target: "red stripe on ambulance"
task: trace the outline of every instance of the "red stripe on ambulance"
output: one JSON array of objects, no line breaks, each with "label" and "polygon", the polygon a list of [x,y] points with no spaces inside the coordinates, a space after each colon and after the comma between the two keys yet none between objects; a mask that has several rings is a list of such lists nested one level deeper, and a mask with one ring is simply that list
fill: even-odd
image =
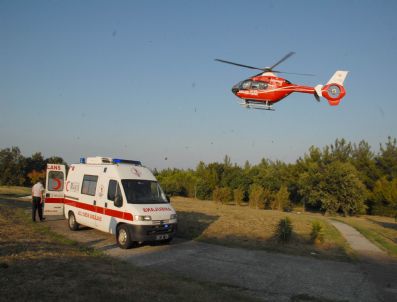
[{"label": "red stripe on ambulance", "polygon": [[133,220],[133,216],[131,213],[114,210],[101,207],[88,204],[72,200],[66,199],[65,198],[64,203],[67,205],[72,206],[78,208],[96,213],[102,214],[113,217],[128,220]]}]

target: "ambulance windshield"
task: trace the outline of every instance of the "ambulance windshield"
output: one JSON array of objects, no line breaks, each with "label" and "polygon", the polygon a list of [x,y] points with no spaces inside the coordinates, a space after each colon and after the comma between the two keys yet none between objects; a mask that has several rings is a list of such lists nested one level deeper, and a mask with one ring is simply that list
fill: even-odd
[{"label": "ambulance windshield", "polygon": [[127,202],[133,204],[143,204],[164,203],[168,203],[166,196],[162,190],[159,184],[155,181],[144,180],[128,179],[123,179],[122,182],[123,188],[126,196]]}]

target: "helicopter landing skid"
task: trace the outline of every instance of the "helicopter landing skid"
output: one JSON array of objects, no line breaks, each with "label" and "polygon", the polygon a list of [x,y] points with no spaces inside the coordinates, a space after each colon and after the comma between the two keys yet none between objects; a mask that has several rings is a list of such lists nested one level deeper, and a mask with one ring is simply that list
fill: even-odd
[{"label": "helicopter landing skid", "polygon": [[242,102],[238,104],[244,108],[251,109],[255,109],[264,110],[275,111],[275,109],[270,105],[266,102],[264,105],[264,103]]}]

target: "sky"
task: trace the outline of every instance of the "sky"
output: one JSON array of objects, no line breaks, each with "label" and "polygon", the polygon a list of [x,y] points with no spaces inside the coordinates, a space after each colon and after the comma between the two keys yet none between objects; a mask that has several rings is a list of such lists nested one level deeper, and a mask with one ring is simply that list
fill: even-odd
[{"label": "sky", "polygon": [[[0,1],[0,149],[18,146],[26,157],[40,151],[46,157],[61,156],[69,163],[78,162],[80,157],[106,156],[140,160],[149,168],[194,168],[200,162],[221,162],[226,154],[240,166],[247,160],[255,165],[263,158],[291,162],[304,155],[312,144],[321,148],[342,137],[354,144],[365,139],[376,153],[389,136],[397,137],[397,103],[394,91],[397,47],[397,1],[94,1]],[[250,110],[240,107],[230,89],[234,84],[253,75],[255,71],[213,61],[217,58],[254,66],[271,66],[291,50],[297,53],[277,67],[281,70],[316,74],[312,77],[282,75],[293,83],[313,86],[326,83],[336,70],[349,70],[345,84],[347,94],[338,107],[330,107],[324,98],[319,104],[310,94],[292,94],[274,106],[275,111]]]}]

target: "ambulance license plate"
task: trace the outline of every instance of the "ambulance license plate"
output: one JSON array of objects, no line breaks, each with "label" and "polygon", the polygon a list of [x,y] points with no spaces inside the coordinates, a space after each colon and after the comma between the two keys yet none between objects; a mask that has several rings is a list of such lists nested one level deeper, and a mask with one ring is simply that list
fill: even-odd
[{"label": "ambulance license plate", "polygon": [[156,240],[165,240],[169,238],[169,235],[168,234],[164,234],[162,235],[158,235],[156,236]]}]

